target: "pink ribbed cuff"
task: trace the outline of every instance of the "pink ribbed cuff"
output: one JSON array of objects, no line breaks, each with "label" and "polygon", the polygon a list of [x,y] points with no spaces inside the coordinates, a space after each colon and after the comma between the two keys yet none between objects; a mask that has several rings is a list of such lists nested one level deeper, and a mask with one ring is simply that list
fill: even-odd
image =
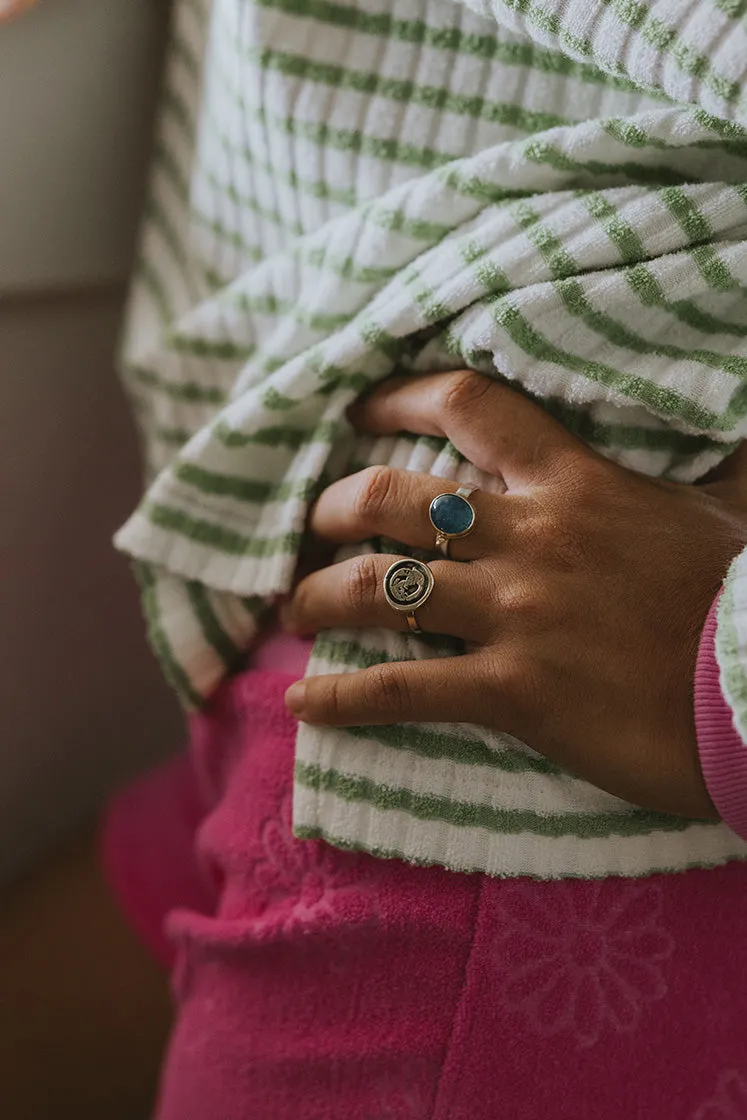
[{"label": "pink ribbed cuff", "polygon": [[712,605],[701,636],[695,678],[695,718],[701,765],[707,788],[714,805],[724,822],[742,838],[747,839],[747,747],[734,727],[732,711],[721,691],[719,666],[716,659],[715,644],[719,595]]}]

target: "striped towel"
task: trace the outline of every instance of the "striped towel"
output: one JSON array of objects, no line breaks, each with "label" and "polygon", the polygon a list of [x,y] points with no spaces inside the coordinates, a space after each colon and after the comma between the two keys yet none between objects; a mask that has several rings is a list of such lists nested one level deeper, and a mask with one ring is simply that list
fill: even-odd
[{"label": "striped towel", "polygon": [[[346,5],[319,0],[183,0],[178,4],[151,195],[125,346],[127,383],[145,432],[152,484],[116,542],[136,559],[152,640],[168,676],[188,705],[199,705],[240,661],[268,606],[291,587],[309,502],[328,481],[367,464],[384,463],[490,485],[444,441],[406,436],[376,440],[353,436],[344,410],[357,395],[391,374],[469,366],[516,383],[606,456],[638,470],[688,483],[712,468],[747,434],[747,84],[747,29],[741,0],[702,0],[678,26],[673,3],[497,2],[476,12],[439,0],[403,0],[394,12],[381,0]],[[641,811],[561,771],[526,745],[478,726],[407,725],[339,730],[301,728],[297,745],[294,810],[295,832],[381,855],[500,875],[599,876],[712,865],[747,855],[747,846],[723,826]],[[455,654],[453,642],[368,630],[324,633],[315,644],[309,673],[347,671],[385,661]],[[390,552],[393,542],[374,541],[365,548]]]}]

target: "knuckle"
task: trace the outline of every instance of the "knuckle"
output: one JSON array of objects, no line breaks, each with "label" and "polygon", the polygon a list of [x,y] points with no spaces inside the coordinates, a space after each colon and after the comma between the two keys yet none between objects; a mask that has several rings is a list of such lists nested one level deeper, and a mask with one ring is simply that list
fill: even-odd
[{"label": "knuckle", "polygon": [[310,708],[316,715],[328,720],[333,724],[337,723],[342,719],[343,707],[343,698],[340,678],[332,678],[327,683],[323,690],[319,690],[315,696],[316,704],[312,701]]},{"label": "knuckle", "polygon": [[584,533],[567,528],[556,526],[554,534],[551,540],[551,548],[556,568],[563,572],[577,572],[588,567],[589,557],[589,550],[588,539]]},{"label": "knuckle", "polygon": [[353,559],[350,565],[345,586],[347,604],[354,612],[358,613],[371,607],[375,603],[379,586],[379,580],[376,564],[376,557],[372,554],[364,554]]},{"label": "knuckle", "polygon": [[549,583],[529,581],[525,577],[507,583],[501,590],[501,612],[508,621],[515,633],[536,634],[550,629],[557,623],[562,612],[557,595],[553,590]]},{"label": "knuckle", "polygon": [[547,546],[547,542],[552,540],[555,530],[555,520],[542,505],[538,503],[530,509],[523,511],[521,518],[517,520],[514,530],[517,538],[517,544],[522,555],[527,556],[538,552],[544,554]]},{"label": "knuckle", "polygon": [[359,488],[355,499],[354,514],[357,522],[365,528],[375,527],[379,522],[381,514],[391,493],[394,477],[394,470],[390,467],[381,465],[370,467],[361,472]]},{"label": "knuckle", "polygon": [[365,690],[366,702],[373,710],[391,715],[392,719],[400,717],[408,711],[408,689],[403,675],[399,667],[395,664],[382,664],[373,667],[366,673]]},{"label": "knuckle", "polygon": [[441,403],[443,411],[447,416],[457,416],[462,414],[466,411],[472,411],[476,405],[480,404],[491,388],[491,383],[490,379],[474,371],[468,370],[461,370],[451,374],[446,378]]},{"label": "knuckle", "polygon": [[585,448],[582,457],[577,453],[569,452],[566,459],[561,458],[559,468],[562,472],[561,481],[567,501],[575,508],[583,508],[587,515],[599,514],[603,511],[616,507],[631,491],[631,486],[627,484],[621,489],[620,482],[621,478],[620,469],[616,463],[603,458],[590,448]]},{"label": "knuckle", "polygon": [[542,569],[563,572],[578,572],[589,568],[593,546],[593,536],[588,527],[597,523],[602,515],[597,503],[588,501],[586,493],[577,487],[572,493],[566,493],[561,502],[550,505],[538,504],[535,510],[526,513],[516,525],[517,543],[523,556],[541,559]]},{"label": "knuckle", "polygon": [[501,611],[515,620],[517,616],[525,617],[534,613],[536,601],[535,591],[524,580],[507,582],[501,589]]}]

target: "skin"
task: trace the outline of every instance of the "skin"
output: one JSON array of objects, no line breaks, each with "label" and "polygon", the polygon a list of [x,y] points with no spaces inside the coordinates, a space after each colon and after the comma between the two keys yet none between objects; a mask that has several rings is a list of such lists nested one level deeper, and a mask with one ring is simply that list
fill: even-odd
[{"label": "skin", "polygon": [[[505,497],[477,494],[478,526],[470,537],[451,546],[454,562],[434,561],[437,589],[418,617],[424,629],[461,636],[474,648],[462,659],[382,666],[354,675],[311,679],[289,691],[288,706],[305,721],[332,725],[437,719],[474,721],[511,732],[604,788],[642,805],[703,817],[715,815],[699,770],[692,715],[691,684],[699,631],[730,560],[747,542],[747,458],[741,451],[709,485],[690,489],[644,479],[600,459],[514,392],[462,371],[409,382],[390,382],[358,409],[354,419],[361,428],[383,434],[404,430],[448,437],[475,464],[507,481]],[[126,1120],[150,1114],[172,1015],[167,978],[130,930],[101,875],[94,836],[88,834],[66,847],[48,866],[4,893],[0,905],[0,1004],[7,1012],[0,1027],[0,1115],[15,1120]],[[425,513],[432,497],[450,486],[427,477],[376,467],[329,487],[312,513],[311,528],[324,542],[352,542],[383,534],[417,547],[430,548],[434,535]],[[394,557],[378,556],[327,567],[302,580],[286,613],[288,630],[306,635],[330,626],[407,628],[381,596],[382,575]],[[32,7],[35,0],[0,0],[0,21]]]},{"label": "skin", "polygon": [[[744,452],[736,454],[708,484],[692,487],[647,478],[605,460],[518,392],[471,371],[391,381],[356,408],[351,418],[359,428],[382,435],[402,431],[448,437],[470,462],[506,483],[503,495],[481,491],[471,497],[478,515],[473,533],[452,543],[452,560],[434,560],[435,591],[417,616],[421,629],[465,639],[469,652],[458,657],[379,665],[356,673],[310,678],[290,688],[285,701],[295,716],[308,723],[340,726],[415,721],[465,721],[510,733],[598,787],[643,807],[701,818],[716,816],[699,767],[691,691],[699,637],[707,614],[731,560],[747,544],[747,501]],[[433,549],[434,531],[426,515],[433,496],[458,484],[387,467],[374,467],[334,483],[320,497],[311,515],[310,530],[325,541],[348,544],[382,535],[418,548]],[[326,627],[407,629],[406,617],[390,608],[383,597],[382,579],[394,556],[366,555],[322,569],[302,579],[284,613],[289,632],[308,636]]]},{"label": "skin", "polygon": [[[513,391],[473,374],[458,373],[389,383],[352,414],[356,425],[374,432],[412,431],[448,436],[474,464],[506,480],[507,493],[473,495],[479,519],[473,534],[451,546],[455,561],[435,560],[436,590],[418,617],[424,628],[463,636],[474,649],[459,659],[382,666],[360,674],[310,679],[288,702],[310,723],[346,724],[438,719],[474,721],[510,731],[604,787],[641,804],[704,816],[713,815],[697,762],[690,688],[700,629],[729,562],[747,542],[747,453],[739,452],[707,486],[682,487],[643,478],[604,461]],[[0,905],[0,1006],[9,1009],[0,1026],[0,1116],[21,1120],[125,1120],[150,1114],[161,1058],[172,1020],[167,979],[127,926],[100,873],[93,836],[70,846],[49,866],[5,894]],[[358,541],[381,533],[415,546],[431,547],[435,536],[426,515],[431,497],[452,485],[424,476],[377,467],[337,483],[320,496],[310,526],[323,542]],[[306,635],[328,626],[407,626],[381,596],[381,576],[393,557],[365,557],[319,570],[301,580],[287,611],[287,628]]]}]

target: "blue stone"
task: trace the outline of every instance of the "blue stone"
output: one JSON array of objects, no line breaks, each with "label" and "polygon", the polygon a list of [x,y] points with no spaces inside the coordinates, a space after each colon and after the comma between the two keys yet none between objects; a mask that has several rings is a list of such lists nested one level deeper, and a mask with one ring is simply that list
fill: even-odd
[{"label": "blue stone", "polygon": [[472,528],[475,515],[470,503],[462,497],[456,494],[441,494],[434,499],[430,506],[430,519],[435,529],[449,538],[464,535]]}]

